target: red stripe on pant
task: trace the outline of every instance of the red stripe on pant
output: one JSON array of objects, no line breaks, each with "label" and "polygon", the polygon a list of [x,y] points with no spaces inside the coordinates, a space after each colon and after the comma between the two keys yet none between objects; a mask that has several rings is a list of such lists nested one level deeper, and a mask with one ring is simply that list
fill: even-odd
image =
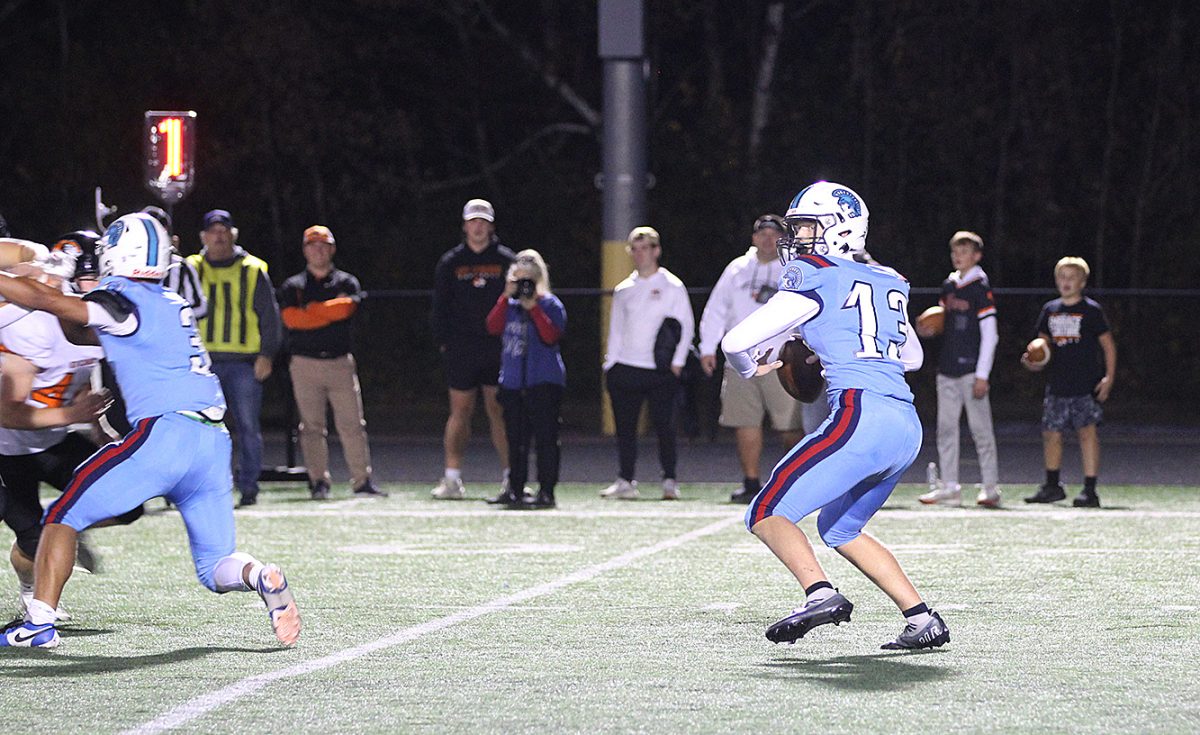
[{"label": "red stripe on pant", "polygon": [[756,505],[751,526],[765,519],[767,510],[780,492],[791,483],[791,477],[809,460],[839,440],[845,433],[851,423],[857,408],[859,389],[847,389],[842,396],[842,411],[830,434],[815,442],[797,455],[782,471],[775,474],[775,481],[769,486],[767,491]]},{"label": "red stripe on pant", "polygon": [[111,460],[117,457],[128,447],[136,447],[154,422],[150,419],[143,419],[133,431],[116,444],[96,455],[84,466],[78,469],[68,486],[59,499],[54,502],[46,518],[46,523],[57,523],[65,513],[74,503],[86,486],[91,484],[90,480],[97,471]]}]

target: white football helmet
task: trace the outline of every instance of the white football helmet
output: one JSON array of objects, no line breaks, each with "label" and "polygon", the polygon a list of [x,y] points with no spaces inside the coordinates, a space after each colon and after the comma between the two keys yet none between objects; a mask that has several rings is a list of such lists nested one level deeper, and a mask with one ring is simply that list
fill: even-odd
[{"label": "white football helmet", "polygon": [[121,216],[108,227],[101,241],[100,260],[100,276],[114,275],[140,279],[160,280],[165,277],[170,264],[171,246],[170,236],[156,218],[144,213],[135,213]]},{"label": "white football helmet", "polygon": [[784,263],[806,253],[843,258],[853,260],[865,253],[869,213],[863,200],[850,188],[836,183],[821,181],[807,187],[797,194],[790,204],[784,219],[790,233],[779,240],[779,256]]}]

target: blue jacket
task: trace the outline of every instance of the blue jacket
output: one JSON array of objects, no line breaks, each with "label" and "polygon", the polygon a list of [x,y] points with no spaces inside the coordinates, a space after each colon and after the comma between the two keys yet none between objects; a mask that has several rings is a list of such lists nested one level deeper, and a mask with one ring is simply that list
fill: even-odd
[{"label": "blue jacket", "polygon": [[502,335],[500,386],[506,389],[516,390],[541,384],[565,385],[565,368],[558,345],[566,326],[566,313],[562,303],[556,296],[548,294],[539,297],[536,306],[527,312],[517,300],[501,296],[486,319],[489,333]]}]

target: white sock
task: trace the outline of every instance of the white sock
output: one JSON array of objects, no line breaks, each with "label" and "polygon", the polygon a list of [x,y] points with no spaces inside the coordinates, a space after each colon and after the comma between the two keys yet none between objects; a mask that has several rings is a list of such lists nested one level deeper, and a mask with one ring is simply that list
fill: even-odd
[{"label": "white sock", "polygon": [[836,590],[831,587],[822,587],[822,588],[815,590],[810,594],[806,596],[805,604],[808,605],[822,602],[836,594]]},{"label": "white sock", "polygon": [[456,468],[452,468],[446,467],[444,473],[444,477],[452,481],[457,480],[461,480],[462,474],[460,469]]},{"label": "white sock", "polygon": [[54,624],[57,619],[56,609],[44,602],[35,598],[27,606],[26,620],[35,625]]},{"label": "white sock", "polygon": [[[216,588],[219,593],[234,591],[249,591],[257,588],[258,579],[264,564],[248,554],[241,552],[236,552],[219,560],[213,569],[213,578]],[[242,574],[244,569],[248,564],[252,566],[249,575],[251,586],[247,586]]]}]

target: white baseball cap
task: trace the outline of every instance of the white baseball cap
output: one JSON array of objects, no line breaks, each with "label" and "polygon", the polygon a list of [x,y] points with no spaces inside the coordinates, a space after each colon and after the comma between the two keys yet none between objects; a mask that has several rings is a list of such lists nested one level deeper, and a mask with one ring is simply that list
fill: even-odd
[{"label": "white baseball cap", "polygon": [[473,219],[483,219],[490,222],[494,222],[494,210],[492,204],[486,200],[482,199],[471,199],[464,205],[462,217],[464,222]]}]

